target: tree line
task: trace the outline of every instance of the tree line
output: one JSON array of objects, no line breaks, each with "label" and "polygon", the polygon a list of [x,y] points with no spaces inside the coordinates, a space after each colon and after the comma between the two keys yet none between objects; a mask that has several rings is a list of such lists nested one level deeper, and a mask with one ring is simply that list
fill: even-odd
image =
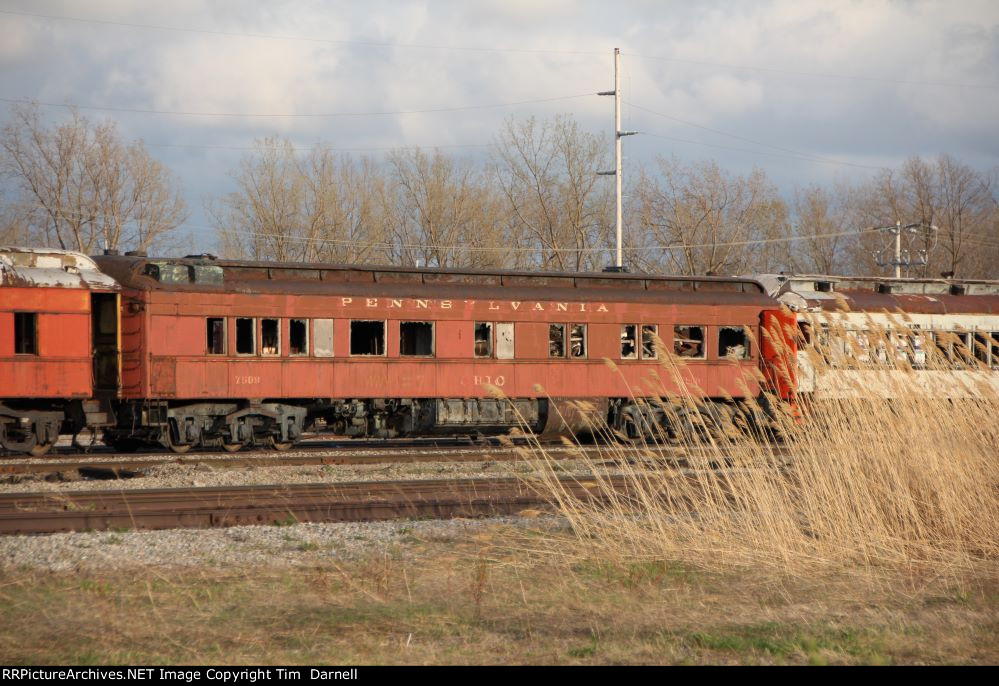
[{"label": "tree line", "polygon": [[[584,131],[570,115],[546,118],[508,119],[494,137],[488,156],[480,161],[416,148],[399,148],[380,158],[343,154],[321,144],[302,151],[283,138],[265,138],[230,171],[235,190],[204,202],[225,257],[267,260],[597,272],[611,262],[614,245],[614,186],[595,172],[613,167],[608,138]],[[634,271],[673,274],[745,274],[764,270],[867,275],[886,273],[892,239],[874,227],[918,224],[903,234],[903,249],[912,262],[904,275],[999,279],[999,198],[996,169],[981,172],[944,153],[935,158],[911,157],[897,169],[885,169],[848,182],[800,187],[784,198],[762,169],[733,174],[712,161],[692,161],[660,156],[651,167],[632,172],[625,207],[626,264]],[[47,246],[93,253],[107,247],[121,250],[182,251],[178,230],[189,216],[177,177],[148,153],[141,141],[125,142],[112,122],[94,122],[74,111],[61,124],[45,125],[36,106],[15,106],[0,138],[0,242]]]}]

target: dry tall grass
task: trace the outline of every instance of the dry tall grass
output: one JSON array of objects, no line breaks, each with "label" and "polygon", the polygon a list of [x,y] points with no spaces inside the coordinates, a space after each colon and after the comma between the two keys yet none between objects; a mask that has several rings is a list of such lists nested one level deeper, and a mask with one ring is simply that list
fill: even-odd
[{"label": "dry tall grass", "polygon": [[[640,444],[647,459],[633,460],[633,446],[610,440],[596,453],[579,451],[578,458],[591,461],[594,484],[608,486],[606,463],[612,461],[629,486],[623,492],[609,489],[609,502],[582,502],[565,493],[558,468],[541,443],[534,442],[525,453],[542,465],[536,478],[571,524],[571,546],[545,544],[546,549],[617,563],[664,560],[720,571],[768,571],[781,576],[805,576],[820,572],[862,572],[870,581],[901,573],[910,579],[995,574],[999,551],[999,459],[999,397],[995,392],[998,372],[976,363],[973,352],[956,348],[949,357],[931,344],[924,363],[910,364],[917,357],[890,346],[914,334],[901,326],[853,337],[850,345],[837,344],[846,334],[831,327],[830,341],[817,341],[807,354],[819,381],[819,389],[799,417],[778,411],[766,430],[758,420],[764,411],[756,402],[721,414],[705,405],[682,360],[666,354],[646,390],[665,387],[664,379],[683,381],[680,393],[656,393],[661,399],[636,401],[651,415],[660,415]],[[612,434],[601,418],[593,418],[596,433]],[[776,434],[782,440],[746,440],[746,430],[760,439]]]}]

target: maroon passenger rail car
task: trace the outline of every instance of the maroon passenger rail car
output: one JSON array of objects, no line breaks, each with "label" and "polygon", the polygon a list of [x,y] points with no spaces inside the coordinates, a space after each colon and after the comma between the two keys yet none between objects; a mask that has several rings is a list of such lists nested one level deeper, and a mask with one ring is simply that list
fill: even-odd
[{"label": "maroon passenger rail car", "polygon": [[0,247],[0,448],[37,455],[47,452],[62,433],[76,433],[86,426],[96,427],[107,423],[109,406],[118,391],[118,306],[117,283],[99,271],[92,260],[82,254],[59,250]]},{"label": "maroon passenger rail car", "polygon": [[[757,342],[763,313],[776,307],[757,282],[748,279],[659,277],[624,274],[548,274],[226,261],[206,256],[177,259],[106,256],[96,262],[122,286],[122,388],[117,427],[105,433],[111,443],[125,447],[139,441],[158,442],[180,452],[195,446],[237,449],[248,443],[286,449],[317,419],[337,433],[350,436],[504,433],[521,421],[537,432],[560,429],[556,401],[587,398],[603,404],[615,429],[627,427],[634,397],[664,395],[675,383],[661,365],[657,341],[686,360],[685,373],[709,398],[738,398],[759,394]],[[513,402],[495,398],[496,389]]]}]

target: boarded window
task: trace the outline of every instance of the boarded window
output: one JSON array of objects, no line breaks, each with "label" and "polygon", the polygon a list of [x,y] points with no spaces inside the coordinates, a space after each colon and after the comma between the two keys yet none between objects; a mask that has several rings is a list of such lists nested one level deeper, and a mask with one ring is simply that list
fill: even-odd
[{"label": "boarded window", "polygon": [[432,322],[400,322],[400,356],[434,356],[434,331]]},{"label": "boarded window", "polygon": [[549,324],[549,356],[552,358],[564,358],[566,355],[565,328],[565,324]]},{"label": "boarded window", "polygon": [[38,355],[37,318],[37,313],[28,313],[18,312],[14,314],[14,322],[15,354],[34,355]]},{"label": "boarded window", "polygon": [[[728,327],[724,326],[719,328],[718,351],[718,357],[736,359],[748,359],[750,355],[749,341],[745,331],[742,327]],[[806,333],[805,329],[801,328],[802,335],[807,336],[810,341],[810,331]]]},{"label": "boarded window", "polygon": [[275,356],[280,354],[280,319],[262,319],[261,326],[261,355]]},{"label": "boarded window", "polygon": [[569,344],[571,357],[576,358],[585,358],[587,354],[586,324],[573,324],[570,328],[570,337]]},{"label": "boarded window", "polygon": [[206,349],[208,355],[224,355],[226,352],[225,339],[225,318],[208,318],[206,326],[207,332],[207,342]]},{"label": "boarded window", "polygon": [[308,321],[303,319],[291,319],[289,323],[289,354],[292,356],[305,356],[309,354],[308,339]]},{"label": "boarded window", "polygon": [[638,359],[637,336],[638,325],[623,325],[621,328],[621,359]]},{"label": "boarded window", "polygon": [[379,356],[385,354],[385,321],[350,321],[350,354],[356,356],[366,356],[370,355]]},{"label": "boarded window", "polygon": [[236,353],[239,355],[251,355],[255,353],[256,334],[255,325],[255,320],[251,318],[236,318]]},{"label": "boarded window", "polygon": [[515,354],[514,323],[496,323],[496,355],[497,359],[513,359]]},{"label": "boarded window", "polygon": [[493,324],[490,322],[475,322],[474,329],[474,353],[475,357],[491,357],[493,350]]},{"label": "boarded window", "polygon": [[332,357],[334,353],[333,344],[333,319],[313,319],[314,353],[315,357]]},{"label": "boarded window", "polygon": [[642,325],[642,359],[658,359],[658,353],[656,343],[656,338],[658,335],[658,325]]},{"label": "boarded window", "polygon": [[696,359],[704,359],[705,355],[704,340],[704,327],[700,326],[674,326],[674,353],[680,357]]}]

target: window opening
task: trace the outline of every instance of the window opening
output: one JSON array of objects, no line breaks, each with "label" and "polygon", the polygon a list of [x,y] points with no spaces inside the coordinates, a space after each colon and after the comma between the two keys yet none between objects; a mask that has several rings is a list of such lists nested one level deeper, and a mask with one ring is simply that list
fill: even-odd
[{"label": "window opening", "polygon": [[279,355],[280,351],[280,319],[262,319],[261,328],[261,355],[274,356]]},{"label": "window opening", "polygon": [[655,339],[658,335],[658,325],[642,325],[642,355],[643,359],[658,359],[658,354]]},{"label": "window opening", "polygon": [[700,326],[674,326],[674,352],[679,357],[695,359],[705,357],[704,344],[704,327]]},{"label": "window opening", "polygon": [[289,323],[289,354],[292,356],[305,356],[309,354],[308,341],[308,321],[303,319],[291,319]]},{"label": "window opening", "polygon": [[637,350],[637,325],[623,325],[621,328],[621,359],[637,359],[638,355]]},{"label": "window opening", "polygon": [[549,324],[549,356],[552,358],[565,358],[565,324]]},{"label": "window opening", "polygon": [[37,313],[32,313],[16,312],[14,315],[14,324],[15,354],[32,355],[38,355],[37,317]]},{"label": "window opening", "polygon": [[207,354],[212,355],[223,355],[226,353],[225,342],[225,318],[208,318],[206,327],[207,329]]},{"label": "window opening", "polygon": [[256,339],[255,320],[251,318],[236,318],[236,353],[239,355],[254,355]]},{"label": "window opening", "polygon": [[367,321],[359,320],[350,322],[350,354],[357,356],[379,356],[385,354],[385,321]]},{"label": "window opening", "polygon": [[570,329],[570,339],[569,344],[571,357],[576,358],[585,358],[587,353],[586,324],[573,324]]},{"label": "window opening", "polygon": [[[738,327],[722,326],[719,330],[719,342],[718,351],[719,357],[738,359],[748,359],[750,355],[749,341],[746,333],[743,327]],[[800,329],[803,340],[810,341],[811,333],[802,328]]]},{"label": "window opening", "polygon": [[400,356],[434,356],[434,331],[432,322],[400,322]]},{"label": "window opening", "polygon": [[493,352],[492,348],[493,340],[493,324],[490,322],[475,322],[474,327],[474,353],[475,357],[491,357]]}]

